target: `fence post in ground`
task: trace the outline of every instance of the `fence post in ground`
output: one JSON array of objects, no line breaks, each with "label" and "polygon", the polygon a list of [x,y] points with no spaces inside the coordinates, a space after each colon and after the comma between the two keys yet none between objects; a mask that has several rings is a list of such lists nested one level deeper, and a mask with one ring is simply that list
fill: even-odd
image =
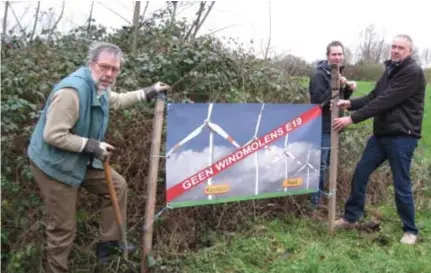
[{"label": "fence post in ground", "polygon": [[[331,128],[330,162],[329,194],[328,215],[328,230],[331,235],[334,230],[334,225],[336,209],[336,198],[337,178],[338,156],[339,134]],[[332,126],[334,119],[339,116],[339,109],[337,105],[339,99],[340,89],[340,69],[338,64],[332,64],[331,69],[331,88],[332,92],[331,109],[331,126]]]},{"label": "fence post in ground", "polygon": [[153,228],[153,222],[156,200],[156,195],[158,175],[161,142],[163,126],[163,118],[165,102],[163,98],[157,98],[156,103],[153,121],[153,129],[150,156],[149,170],[147,184],[147,195],[145,217],[145,227],[142,238],[142,248],[141,273],[146,273],[149,267],[148,263],[151,249],[152,248]]}]

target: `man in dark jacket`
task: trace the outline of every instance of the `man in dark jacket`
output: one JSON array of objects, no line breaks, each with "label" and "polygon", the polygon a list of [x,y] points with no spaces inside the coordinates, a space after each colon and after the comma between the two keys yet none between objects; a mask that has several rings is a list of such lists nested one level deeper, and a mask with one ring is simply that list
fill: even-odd
[{"label": "man in dark jacket", "polygon": [[[340,73],[342,73],[344,69],[344,48],[341,42],[337,41],[330,42],[326,49],[327,60],[325,60],[318,62],[314,73],[310,79],[309,85],[310,103],[323,104],[322,111],[321,164],[320,168],[319,189],[316,193],[312,194],[311,199],[312,206],[311,212],[313,215],[321,197],[321,192],[324,188],[324,178],[330,163],[330,148],[331,118],[331,114],[329,101],[332,95],[331,84],[331,64],[340,64]],[[343,77],[341,77],[341,82],[343,87],[340,93],[340,97],[343,99],[349,99],[353,90],[356,89],[356,82],[349,82]]]},{"label": "man in dark jacket", "polygon": [[339,130],[353,123],[358,123],[372,117],[374,118],[373,129],[373,134],[369,139],[362,156],[357,166],[353,176],[350,196],[345,205],[345,212],[342,218],[336,221],[334,227],[339,228],[353,228],[357,226],[358,219],[363,215],[366,189],[371,174],[387,159],[390,164],[393,178],[395,193],[395,201],[398,213],[403,223],[403,235],[400,242],[407,244],[415,244],[418,230],[415,224],[415,210],[411,184],[410,171],[413,154],[421,135],[424,106],[424,102],[426,83],[423,71],[411,56],[413,47],[411,38],[406,35],[397,35],[393,41],[391,49],[391,59],[385,62],[386,69],[374,88],[369,95],[352,100],[341,100],[338,106],[350,110],[358,110],[349,116],[336,119],[333,126],[335,130]]}]

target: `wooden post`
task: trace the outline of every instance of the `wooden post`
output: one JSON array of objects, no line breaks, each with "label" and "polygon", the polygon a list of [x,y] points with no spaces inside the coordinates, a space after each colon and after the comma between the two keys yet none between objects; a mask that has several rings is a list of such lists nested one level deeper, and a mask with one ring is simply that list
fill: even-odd
[{"label": "wooden post", "polygon": [[163,118],[165,102],[162,98],[157,98],[155,109],[155,113],[153,121],[152,143],[150,153],[150,158],[149,171],[147,183],[147,197],[145,217],[145,226],[146,228],[143,233],[142,240],[143,249],[141,263],[141,273],[147,273],[149,267],[148,263],[149,256],[152,246],[153,230],[152,225],[154,214],[156,199],[156,194],[159,162],[160,158],[160,150],[163,126]]},{"label": "wooden post", "polygon": [[[329,233],[332,234],[334,229],[334,225],[336,208],[336,199],[337,177],[338,155],[339,134],[331,128],[330,163],[329,193],[328,218],[328,225]],[[332,92],[331,109],[331,126],[332,126],[334,119],[339,116],[339,109],[337,105],[339,99],[340,85],[340,72],[338,64],[332,64],[331,69],[331,88]]]},{"label": "wooden post", "polygon": [[114,187],[111,174],[111,170],[109,164],[109,158],[103,161],[104,171],[106,182],[111,200],[114,210],[117,223],[119,226],[121,233],[121,238],[123,242],[125,250],[123,254],[123,256],[127,261],[128,257],[128,253],[127,249],[128,245],[127,240],[127,236],[126,227],[124,223],[124,219],[122,214],[121,213],[118,200],[117,197],[116,191]]}]

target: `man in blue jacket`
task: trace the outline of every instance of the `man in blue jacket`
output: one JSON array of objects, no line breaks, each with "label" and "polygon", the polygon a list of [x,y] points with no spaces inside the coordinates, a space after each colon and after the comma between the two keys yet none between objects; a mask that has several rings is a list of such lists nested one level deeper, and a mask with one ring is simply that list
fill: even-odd
[{"label": "man in blue jacket", "polygon": [[[30,165],[34,178],[40,189],[48,217],[46,224],[47,252],[47,271],[52,273],[69,272],[68,259],[76,233],[76,211],[77,191],[80,186],[101,197],[103,201],[100,228],[100,240],[97,244],[96,255],[101,262],[108,261],[114,249],[125,248],[119,243],[121,236],[109,195],[105,180],[102,161],[106,159],[115,148],[105,141],[105,134],[108,127],[110,109],[120,109],[142,101],[149,101],[155,98],[159,92],[169,90],[169,86],[159,82],[151,86],[134,91],[118,93],[111,90],[121,70],[124,61],[122,51],[118,46],[108,43],[97,43],[89,49],[88,65],[81,67],[67,76],[54,86],[32,134],[28,151]],[[122,215],[125,219],[127,214],[127,183],[121,175],[112,169],[112,177]],[[130,244],[127,251],[133,251],[137,248]]]},{"label": "man in blue jacket", "polygon": [[376,84],[375,88],[367,95],[353,100],[340,100],[338,104],[342,109],[357,110],[349,116],[338,118],[334,121],[334,130],[340,130],[353,123],[358,123],[373,117],[373,135],[369,138],[362,156],[358,163],[352,178],[350,196],[345,205],[345,211],[343,217],[337,220],[334,225],[335,228],[353,228],[358,226],[358,220],[363,214],[365,203],[366,188],[369,181],[369,177],[384,161],[388,160],[391,168],[395,192],[395,202],[397,210],[403,224],[403,235],[400,242],[404,244],[415,244],[419,230],[415,224],[415,211],[410,174],[411,163],[418,141],[421,137],[422,123],[423,119],[426,82],[423,70],[412,57],[413,42],[408,35],[397,35],[392,42],[391,51],[391,59],[385,62],[386,69]]},{"label": "man in blue jacket", "polygon": [[[340,67],[340,73],[342,73],[344,69],[344,47],[340,41],[333,41],[327,45],[326,52],[327,59],[322,61],[318,62],[314,73],[311,77],[309,83],[310,102],[314,104],[323,104],[322,109],[322,125],[321,156],[321,160],[319,184],[319,191],[313,194],[311,198],[312,205],[311,214],[315,215],[315,210],[319,203],[321,198],[321,193],[324,189],[324,179],[330,163],[331,116],[330,105],[330,99],[332,95],[331,84],[331,64],[338,64]],[[353,81],[348,81],[343,77],[341,77],[341,81],[342,89],[340,93],[340,99],[348,99],[356,88],[356,83]]]}]

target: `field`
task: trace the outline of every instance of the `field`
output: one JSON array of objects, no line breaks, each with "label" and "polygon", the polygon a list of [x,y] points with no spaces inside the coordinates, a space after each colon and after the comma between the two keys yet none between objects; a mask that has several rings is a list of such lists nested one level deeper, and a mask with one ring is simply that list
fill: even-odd
[{"label": "field", "polygon": [[[161,258],[159,266],[160,272],[181,272],[185,273],[214,272],[236,273],[243,272],[253,273],[264,272],[329,272],[333,273],[340,272],[379,272],[414,273],[431,272],[431,214],[431,204],[427,201],[431,197],[429,189],[424,194],[416,198],[417,214],[417,224],[421,230],[418,244],[414,247],[402,245],[398,242],[402,234],[400,221],[393,202],[382,203],[379,207],[372,208],[383,214],[380,230],[374,232],[358,231],[340,231],[331,237],[327,232],[326,217],[319,221],[307,218],[299,218],[287,214],[285,218],[266,220],[255,220],[246,226],[252,227],[239,233],[219,234],[209,233],[207,239],[214,242],[213,246],[193,252],[174,260],[165,261]],[[424,122],[424,136],[420,143],[424,156],[430,157],[431,135],[431,89],[428,84],[426,107]],[[359,82],[357,91],[354,96],[359,96],[365,94],[372,89],[373,83]],[[389,189],[393,201],[393,187]]]},{"label": "field", "polygon": [[286,215],[286,218],[260,223],[254,223],[255,229],[239,234],[231,234],[221,235],[215,238],[218,243],[210,248],[200,250],[177,264],[181,268],[179,272],[187,273],[210,272],[249,273],[268,272],[317,272],[340,273],[349,272],[354,273],[377,272],[416,273],[431,272],[431,261],[429,257],[431,249],[431,211],[425,209],[418,214],[418,223],[422,228],[422,237],[420,242],[414,247],[399,244],[401,234],[399,228],[400,224],[394,208],[388,205],[384,212],[386,217],[381,232],[369,233],[353,231],[340,231],[332,237],[326,233],[326,225],[322,222],[317,222],[306,219],[298,219]]}]

